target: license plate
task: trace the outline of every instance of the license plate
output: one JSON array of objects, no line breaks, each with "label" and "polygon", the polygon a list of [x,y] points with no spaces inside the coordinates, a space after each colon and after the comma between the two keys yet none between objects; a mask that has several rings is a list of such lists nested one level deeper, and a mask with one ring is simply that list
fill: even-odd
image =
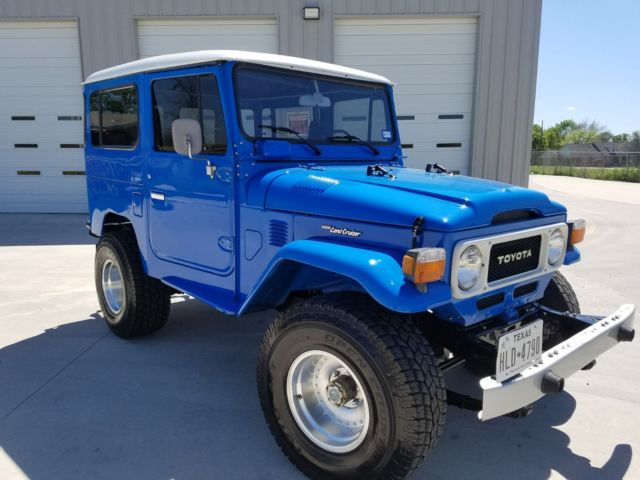
[{"label": "license plate", "polygon": [[541,359],[542,351],[543,321],[539,320],[520,328],[509,332],[501,336],[498,341],[498,353],[496,365],[496,381],[501,382],[516,375]]}]

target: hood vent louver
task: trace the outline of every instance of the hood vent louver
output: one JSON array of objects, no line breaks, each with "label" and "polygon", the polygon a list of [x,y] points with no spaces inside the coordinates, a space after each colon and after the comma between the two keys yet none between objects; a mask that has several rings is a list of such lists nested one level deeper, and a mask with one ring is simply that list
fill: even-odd
[{"label": "hood vent louver", "polygon": [[310,175],[301,179],[293,185],[292,190],[312,195],[316,195],[321,194],[329,188],[340,183],[339,181],[332,178],[326,177],[319,175]]},{"label": "hood vent louver", "polygon": [[533,210],[526,210],[513,210],[499,213],[494,216],[491,223],[493,225],[497,224],[514,222],[528,220],[537,218],[541,217],[539,213]]}]

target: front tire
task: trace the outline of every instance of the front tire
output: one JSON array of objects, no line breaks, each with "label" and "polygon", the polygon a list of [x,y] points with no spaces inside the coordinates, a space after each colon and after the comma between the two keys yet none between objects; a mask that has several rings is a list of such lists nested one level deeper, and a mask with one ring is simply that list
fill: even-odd
[{"label": "front tire", "polygon": [[[546,289],[543,296],[539,301],[540,304],[547,307],[560,312],[580,313],[580,308],[578,298],[568,280],[561,273],[556,271],[553,276]],[[546,351],[568,338],[572,334],[564,334],[561,323],[555,319],[546,319],[544,324],[543,333],[543,350]]]},{"label": "front tire", "polygon": [[131,338],[149,334],[158,330],[166,324],[169,314],[171,289],[158,280],[147,276],[143,268],[139,250],[134,234],[130,229],[122,229],[107,233],[101,238],[96,247],[95,264],[94,269],[97,294],[104,319],[111,330],[120,338]]},{"label": "front tire", "polygon": [[257,375],[259,395],[264,415],[277,442],[292,462],[311,478],[367,478],[402,479],[416,469],[434,446],[443,428],[446,411],[446,396],[444,384],[435,356],[427,341],[410,319],[387,311],[364,295],[329,294],[294,305],[279,315],[267,330],[259,352]]}]

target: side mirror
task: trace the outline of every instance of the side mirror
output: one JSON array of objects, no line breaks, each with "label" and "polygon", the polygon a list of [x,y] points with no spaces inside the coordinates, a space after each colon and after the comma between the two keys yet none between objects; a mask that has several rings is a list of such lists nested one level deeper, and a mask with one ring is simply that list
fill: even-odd
[{"label": "side mirror", "polygon": [[198,121],[191,119],[178,119],[173,121],[172,126],[172,138],[175,151],[179,154],[188,156],[191,159],[202,151],[202,130]]}]

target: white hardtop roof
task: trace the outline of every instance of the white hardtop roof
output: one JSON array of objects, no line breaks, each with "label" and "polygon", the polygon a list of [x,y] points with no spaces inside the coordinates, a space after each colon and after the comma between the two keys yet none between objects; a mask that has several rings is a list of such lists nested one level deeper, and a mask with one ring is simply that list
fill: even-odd
[{"label": "white hardtop roof", "polygon": [[203,50],[150,57],[119,65],[95,72],[88,77],[84,83],[90,83],[142,72],[164,70],[168,69],[226,61],[238,61],[287,68],[295,70],[310,72],[338,77],[393,84],[389,79],[379,75],[360,70],[328,63],[296,57],[272,54],[245,51],[225,50]]}]

